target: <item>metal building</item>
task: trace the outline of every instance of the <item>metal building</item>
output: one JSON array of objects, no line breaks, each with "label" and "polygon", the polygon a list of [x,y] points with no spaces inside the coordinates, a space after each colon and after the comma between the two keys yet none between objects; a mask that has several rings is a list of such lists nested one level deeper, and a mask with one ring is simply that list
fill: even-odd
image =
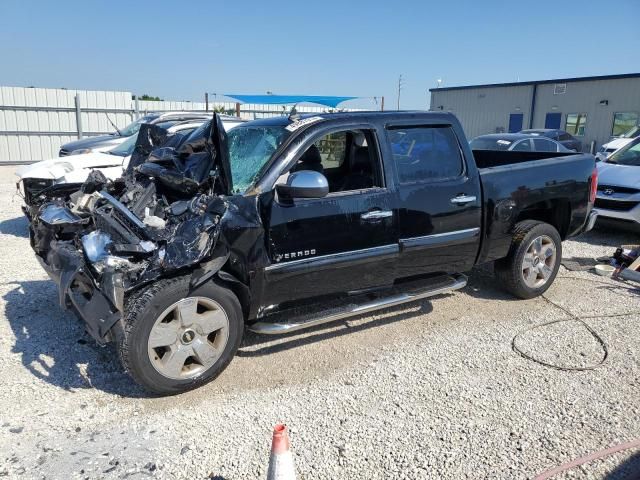
[{"label": "metal building", "polygon": [[559,128],[567,131],[583,142],[583,151],[588,151],[592,142],[596,141],[596,148],[605,143],[613,136],[619,136],[640,123],[640,73],[544,80],[538,81],[437,88],[430,89],[431,95],[430,110],[450,111],[458,116],[469,138],[488,133],[515,132],[528,128]]}]

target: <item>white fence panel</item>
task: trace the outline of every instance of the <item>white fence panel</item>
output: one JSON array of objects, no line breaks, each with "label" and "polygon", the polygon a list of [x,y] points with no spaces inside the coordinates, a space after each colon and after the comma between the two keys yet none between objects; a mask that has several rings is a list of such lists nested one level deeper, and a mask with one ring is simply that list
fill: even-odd
[{"label": "white fence panel", "polygon": [[138,103],[140,112],[154,112],[177,111],[184,111],[188,112],[195,111],[206,111],[206,104],[203,102],[175,101],[147,101],[140,100]]},{"label": "white fence panel", "polygon": [[[236,115],[238,103],[215,101],[209,103],[184,101],[133,101],[131,91],[99,91],[14,87],[0,86],[0,163],[15,163],[32,162],[57,157],[61,145],[79,138],[80,134],[77,120],[76,97],[80,104],[80,124],[83,137],[112,133],[114,129],[111,122],[122,129],[139,115],[149,112],[184,111],[190,112],[205,111],[222,111],[227,114]],[[247,120],[283,115],[290,111],[291,106],[255,104],[241,104],[240,117]],[[301,113],[328,112],[326,107],[299,105],[295,108]]]},{"label": "white fence panel", "polygon": [[75,100],[78,96],[82,110],[80,117],[84,137],[112,132],[113,128],[108,120],[107,114],[118,127],[124,127],[133,119],[133,112],[130,92],[117,92],[16,87],[0,87],[0,162],[26,162],[37,161],[58,156],[60,145],[78,138],[78,130]]}]

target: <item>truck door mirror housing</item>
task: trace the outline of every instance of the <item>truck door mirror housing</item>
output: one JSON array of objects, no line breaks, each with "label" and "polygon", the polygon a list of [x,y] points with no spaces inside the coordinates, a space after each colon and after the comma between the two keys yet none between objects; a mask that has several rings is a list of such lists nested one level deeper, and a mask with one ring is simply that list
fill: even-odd
[{"label": "truck door mirror housing", "polygon": [[318,172],[311,170],[302,170],[290,174],[285,184],[276,185],[276,190],[279,196],[285,199],[304,198],[324,198],[329,192],[328,181],[324,175]]}]

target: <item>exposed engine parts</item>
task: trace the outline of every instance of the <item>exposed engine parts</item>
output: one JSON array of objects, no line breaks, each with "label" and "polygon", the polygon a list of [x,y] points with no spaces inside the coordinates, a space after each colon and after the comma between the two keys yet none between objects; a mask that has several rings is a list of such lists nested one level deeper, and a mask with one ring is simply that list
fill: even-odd
[{"label": "exposed engine parts", "polygon": [[78,191],[70,194],[52,189],[30,211],[33,247],[52,275],[61,277],[61,303],[65,303],[65,291],[73,287],[63,277],[71,278],[84,271],[96,284],[117,310],[122,311],[125,292],[173,271],[199,263],[212,255],[219,235],[219,224],[228,207],[222,195],[229,193],[231,186],[224,129],[217,116],[188,136],[168,136],[163,129],[152,125],[143,125],[128,169],[124,176],[111,182],[99,171],[93,171]]}]

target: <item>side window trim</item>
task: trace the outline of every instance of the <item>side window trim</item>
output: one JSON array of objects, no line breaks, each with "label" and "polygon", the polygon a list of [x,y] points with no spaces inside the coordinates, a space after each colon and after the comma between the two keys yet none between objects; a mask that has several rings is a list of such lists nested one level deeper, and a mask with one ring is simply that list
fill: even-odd
[{"label": "side window trim", "polygon": [[[421,123],[417,124],[413,123],[391,123],[384,126],[386,135],[386,139],[391,157],[395,174],[395,181],[400,185],[432,184],[443,183],[459,180],[468,177],[468,171],[467,160],[461,142],[452,124],[448,123]],[[397,164],[391,146],[392,144],[389,137],[389,131],[398,130],[408,130],[418,128],[446,128],[450,130],[456,142],[458,153],[461,165],[461,171],[458,175],[446,177],[441,177],[433,179],[426,178],[424,179],[418,179],[408,182],[401,180]]]},{"label": "side window trim", "polygon": [[332,192],[328,193],[325,197],[321,198],[299,198],[295,199],[295,204],[299,204],[319,202],[325,201],[326,199],[330,198],[334,199],[344,197],[348,197],[356,195],[360,195],[389,192],[388,187],[381,187],[375,186],[372,187],[360,189]]}]

